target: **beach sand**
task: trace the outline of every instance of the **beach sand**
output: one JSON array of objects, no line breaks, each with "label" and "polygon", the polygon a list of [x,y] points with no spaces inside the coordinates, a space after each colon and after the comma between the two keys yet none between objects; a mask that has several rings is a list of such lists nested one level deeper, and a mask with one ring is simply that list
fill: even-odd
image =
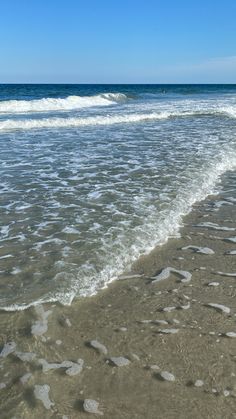
[{"label": "beach sand", "polygon": [[[235,202],[231,200],[232,192],[223,192],[219,195],[210,197],[202,203],[195,205],[191,214],[185,217],[179,238],[172,238],[164,245],[155,249],[150,255],[141,257],[133,266],[130,277],[123,276],[93,297],[78,299],[69,307],[48,304],[16,313],[0,312],[2,354],[0,359],[1,377],[0,383],[1,418],[70,418],[103,417],[107,419],[146,419],[193,418],[232,419],[236,417],[236,277],[235,254],[226,254],[236,249],[236,242],[227,240],[236,237]],[[172,268],[163,272],[167,278],[158,281],[158,274],[167,268]],[[6,347],[7,341],[16,343]],[[88,399],[96,401],[98,405],[94,402],[84,402]],[[96,413],[84,412],[90,409]]]}]

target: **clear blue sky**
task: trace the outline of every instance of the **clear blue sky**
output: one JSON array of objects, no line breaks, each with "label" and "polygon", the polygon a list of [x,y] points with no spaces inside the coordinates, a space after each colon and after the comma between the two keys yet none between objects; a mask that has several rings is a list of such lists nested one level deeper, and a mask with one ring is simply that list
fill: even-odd
[{"label": "clear blue sky", "polygon": [[82,0],[0,0],[0,82],[59,83],[206,83],[236,83],[236,0]]}]

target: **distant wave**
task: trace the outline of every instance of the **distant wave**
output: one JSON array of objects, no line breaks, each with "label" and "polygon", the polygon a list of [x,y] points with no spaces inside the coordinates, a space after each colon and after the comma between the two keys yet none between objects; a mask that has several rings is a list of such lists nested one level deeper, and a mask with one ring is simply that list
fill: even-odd
[{"label": "distant wave", "polygon": [[122,93],[104,93],[99,95],[91,96],[70,96],[66,98],[45,98],[37,100],[18,100],[0,101],[0,113],[21,113],[36,112],[59,111],[63,111],[83,108],[95,106],[108,106],[115,103],[127,100],[129,97]]},{"label": "distant wave", "polygon": [[30,119],[8,119],[0,122],[0,131],[15,130],[25,130],[49,128],[70,128],[84,126],[89,126],[93,125],[97,126],[118,124],[125,123],[135,123],[144,121],[148,121],[166,119],[173,117],[182,117],[216,115],[223,115],[234,118],[236,117],[236,109],[232,107],[223,107],[225,108],[187,111],[169,111],[144,113],[136,113],[120,115],[111,115],[82,118],[75,117],[61,118],[56,117],[54,118]]}]

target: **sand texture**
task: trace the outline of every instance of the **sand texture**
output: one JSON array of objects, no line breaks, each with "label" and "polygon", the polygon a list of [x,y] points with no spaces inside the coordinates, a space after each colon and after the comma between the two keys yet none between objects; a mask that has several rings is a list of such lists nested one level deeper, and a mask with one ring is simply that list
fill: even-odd
[{"label": "sand texture", "polygon": [[200,419],[232,419],[236,417],[236,273],[235,254],[236,246],[232,238],[236,236],[235,205],[218,205],[228,197],[223,191],[220,196],[212,197],[194,207],[193,211],[185,219],[185,224],[181,230],[181,237],[171,239],[164,245],[155,249],[150,255],[141,257],[134,265],[131,272],[125,272],[121,278],[93,297],[86,299],[77,299],[69,308],[58,305],[46,305],[16,313],[0,312],[1,335],[0,360],[1,376],[0,385],[1,419],[14,418],[70,418],[103,417],[107,419]]}]

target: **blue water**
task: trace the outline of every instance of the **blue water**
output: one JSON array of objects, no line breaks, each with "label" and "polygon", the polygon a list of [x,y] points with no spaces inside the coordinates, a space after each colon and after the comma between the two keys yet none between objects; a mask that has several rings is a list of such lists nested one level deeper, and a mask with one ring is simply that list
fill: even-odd
[{"label": "blue water", "polygon": [[80,85],[68,84],[11,84],[0,84],[0,100],[27,100],[47,98],[64,98],[73,95],[90,96],[101,93],[107,93],[111,92],[118,93],[122,92],[129,95],[144,95],[148,93],[158,95],[168,94],[171,95],[188,95],[234,93],[236,92],[236,85],[230,84],[221,85],[211,84],[204,84],[200,85],[194,84],[190,85],[172,84],[174,85],[166,84],[157,85],[149,84],[144,85],[136,84],[129,85],[125,84],[118,85],[110,84],[90,85],[84,84]]},{"label": "blue water", "polygon": [[9,309],[20,309],[40,301],[59,301],[68,305],[76,295],[90,295],[116,278],[142,254],[163,243],[171,236],[178,236],[184,215],[190,211],[194,203],[203,199],[210,193],[216,193],[223,187],[222,176],[236,167],[236,85],[0,85],[0,173],[1,177],[0,194],[0,306]]}]

